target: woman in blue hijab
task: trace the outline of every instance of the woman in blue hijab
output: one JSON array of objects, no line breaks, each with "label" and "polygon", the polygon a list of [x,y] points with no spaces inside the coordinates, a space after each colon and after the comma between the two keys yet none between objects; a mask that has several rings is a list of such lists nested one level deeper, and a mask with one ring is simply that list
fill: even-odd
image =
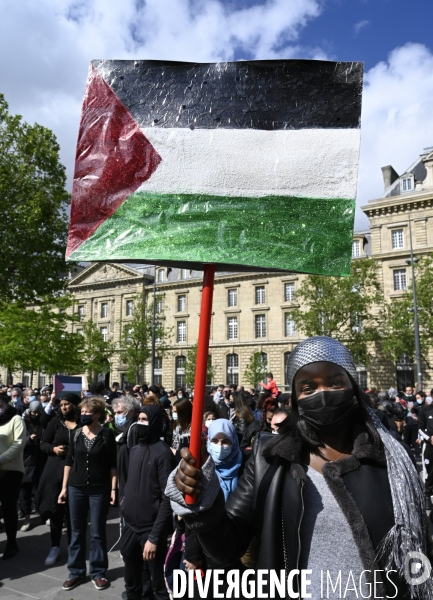
[{"label": "woman in blue hijab", "polygon": [[228,419],[218,419],[213,421],[209,427],[208,434],[207,448],[209,453],[212,457],[216,466],[216,471],[226,502],[231,492],[237,487],[239,474],[239,470],[242,464],[242,454],[239,445],[238,437],[234,426]]}]

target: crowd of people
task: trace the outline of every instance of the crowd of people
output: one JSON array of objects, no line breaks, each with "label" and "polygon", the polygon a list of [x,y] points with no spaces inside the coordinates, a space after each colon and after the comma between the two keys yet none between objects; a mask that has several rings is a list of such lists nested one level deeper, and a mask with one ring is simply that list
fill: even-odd
[{"label": "crowd of people", "polygon": [[[89,575],[97,591],[108,587],[107,519],[110,505],[118,507],[121,527],[119,546],[125,566],[123,600],[169,600],[173,569],[205,569],[231,565],[241,568],[289,568],[277,549],[284,544],[300,556],[300,560],[310,567],[326,559],[311,549],[309,557],[291,540],[291,527],[300,527],[299,523],[281,528],[281,513],[275,516],[272,504],[287,500],[294,510],[299,502],[298,492],[283,482],[289,469],[297,482],[304,481],[306,493],[305,518],[309,528],[309,548],[324,546],[317,528],[323,521],[307,509],[318,489],[324,509],[333,510],[334,525],[349,538],[353,513],[336,510],[343,504],[326,473],[353,458],[366,490],[372,485],[391,499],[390,483],[374,478],[362,462],[375,461],[386,470],[383,447],[402,450],[398,457],[401,469],[413,468],[412,477],[422,453],[427,471],[424,493],[427,504],[433,494],[433,397],[409,386],[403,391],[359,390],[349,352],[340,344],[333,352],[343,358],[330,361],[326,344],[337,343],[329,338],[313,338],[321,351],[311,363],[304,360],[292,368],[290,392],[281,393],[269,372],[260,389],[220,385],[207,392],[201,433],[214,469],[208,481],[198,470],[188,450],[194,393],[181,388],[167,393],[162,386],[127,386],[123,391],[116,382],[108,390],[99,382],[80,394],[67,392],[57,396],[49,385],[37,391],[18,384],[0,389],[0,490],[1,516],[7,539],[3,560],[12,559],[19,551],[16,533],[28,531],[36,522],[35,512],[50,529],[51,547],[44,564],[52,567],[58,559],[65,529],[68,545],[68,574],[62,589],[72,590],[86,579],[86,531],[90,526]],[[260,504],[265,512],[261,517],[252,506],[254,478],[264,470],[261,460],[272,466],[272,478],[266,483],[270,496]],[[371,522],[371,515],[362,515],[370,531],[370,554],[395,521],[393,511],[380,524]],[[182,493],[202,494],[200,514],[183,504]],[[356,565],[366,562],[367,549],[351,545],[348,557]],[[329,364],[340,365],[339,373],[330,375]],[[283,521],[292,522],[295,510],[286,515],[283,508]],[[254,521],[260,522],[261,532],[254,532]],[[351,491],[357,503],[355,483]]]}]

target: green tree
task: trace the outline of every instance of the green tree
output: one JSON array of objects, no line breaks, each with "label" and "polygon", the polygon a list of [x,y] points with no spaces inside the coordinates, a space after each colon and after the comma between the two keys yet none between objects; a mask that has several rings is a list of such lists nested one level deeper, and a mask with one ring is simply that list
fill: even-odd
[{"label": "green tree", "polygon": [[244,379],[247,383],[256,388],[264,379],[266,375],[267,371],[267,364],[263,361],[263,357],[261,352],[254,352],[250,357],[245,370],[244,375]]},{"label": "green tree", "polygon": [[361,258],[353,261],[350,277],[328,277],[316,275],[307,276],[302,283],[296,295],[301,307],[292,311],[292,315],[298,330],[309,336],[320,335],[331,336],[347,345],[354,357],[356,363],[366,365],[369,361],[369,344],[379,339],[378,320],[378,311],[383,304],[383,295],[378,277],[378,264],[374,259],[366,258]]},{"label": "green tree", "polygon": [[116,351],[116,347],[114,343],[109,340],[105,340],[96,323],[91,319],[82,322],[83,335],[82,333],[83,343],[82,357],[85,366],[84,369],[90,382],[96,381],[98,374],[110,371],[110,360]]},{"label": "green tree", "polygon": [[[196,343],[188,349],[186,357],[185,368],[185,383],[187,387],[193,388],[195,383],[195,376],[197,357],[198,344]],[[212,382],[214,378],[214,369],[213,369],[211,356],[209,354],[208,358],[206,382]]]},{"label": "green tree", "polygon": [[2,227],[2,242],[0,246],[0,271],[2,275],[2,284],[0,288],[0,301],[12,301],[33,302],[64,289],[67,282],[67,274],[71,266],[67,266],[64,259],[68,224],[67,206],[69,202],[69,196],[65,189],[66,179],[65,169],[59,161],[59,147],[53,132],[37,124],[32,126],[22,121],[20,116],[11,116],[4,96],[0,95],[0,220]]},{"label": "green tree", "polygon": [[[152,346],[153,306],[153,296],[149,295],[146,300],[141,296],[137,296],[133,298],[133,316],[127,323],[121,322],[121,332],[119,356],[123,364],[127,365],[127,369],[126,374],[128,381],[133,381],[137,384],[139,383],[146,363],[151,359]],[[155,344],[156,356],[163,357],[168,348],[168,342],[172,334],[172,328],[168,328],[164,326],[163,312],[156,314],[155,325]],[[161,296],[157,296],[156,301],[161,300]]]},{"label": "green tree", "polygon": [[[384,305],[380,313],[382,334],[381,339],[381,347],[384,355],[395,362],[404,354],[412,358],[415,354],[414,327],[413,296],[412,285],[409,285],[401,298],[393,300]],[[433,255],[421,258],[415,266],[415,275],[421,351],[423,358],[428,364],[427,359],[433,333]]]},{"label": "green tree", "polygon": [[67,310],[72,304],[72,300],[68,297],[50,298],[50,300],[33,307],[26,307],[14,302],[0,304],[0,363],[11,372],[20,369],[29,371],[32,379],[34,370],[51,375],[61,372],[81,372],[83,365],[81,354],[83,343],[82,336],[76,333],[68,333],[67,328],[68,323],[74,320],[73,316],[67,314]]}]

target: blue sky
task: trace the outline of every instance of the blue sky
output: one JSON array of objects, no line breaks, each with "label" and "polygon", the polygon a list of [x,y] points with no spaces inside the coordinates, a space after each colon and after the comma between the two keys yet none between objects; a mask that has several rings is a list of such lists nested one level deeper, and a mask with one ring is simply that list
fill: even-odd
[{"label": "blue sky", "polygon": [[335,60],[360,60],[365,62],[365,76],[361,135],[362,139],[357,204],[356,228],[364,228],[369,223],[359,207],[383,193],[381,166],[392,164],[400,174],[413,162],[426,146],[433,146],[433,44],[431,30],[433,19],[433,0],[256,0],[98,0],[3,0],[0,5],[0,92],[4,94],[12,112],[21,114],[26,121],[41,123],[54,131],[61,146],[61,156],[71,184],[77,133],[88,64],[93,58],[162,59],[208,62],[245,59],[308,58]]}]

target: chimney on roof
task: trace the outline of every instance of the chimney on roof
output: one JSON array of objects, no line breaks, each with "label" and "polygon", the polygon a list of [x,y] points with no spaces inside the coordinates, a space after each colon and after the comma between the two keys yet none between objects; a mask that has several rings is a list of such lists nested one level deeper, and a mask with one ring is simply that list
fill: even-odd
[{"label": "chimney on roof", "polygon": [[391,165],[387,165],[389,166],[382,167],[384,186],[385,191],[399,178],[398,174]]}]

